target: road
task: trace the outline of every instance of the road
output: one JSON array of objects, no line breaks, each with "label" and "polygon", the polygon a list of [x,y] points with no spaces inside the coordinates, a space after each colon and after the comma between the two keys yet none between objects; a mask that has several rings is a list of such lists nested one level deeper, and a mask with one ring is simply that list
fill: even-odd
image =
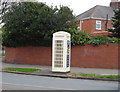
[{"label": "road", "polygon": [[2,73],[2,80],[3,86],[3,90],[117,90],[118,88],[118,82],[99,81],[89,80],[72,79],[57,78],[51,77],[36,76],[30,75],[13,74],[9,73]]}]

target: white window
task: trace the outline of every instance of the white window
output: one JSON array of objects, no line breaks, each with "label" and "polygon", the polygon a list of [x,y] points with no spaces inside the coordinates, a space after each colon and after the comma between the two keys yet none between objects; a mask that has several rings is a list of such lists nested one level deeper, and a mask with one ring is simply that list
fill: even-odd
[{"label": "white window", "polygon": [[96,30],[101,30],[101,21],[96,21]]}]

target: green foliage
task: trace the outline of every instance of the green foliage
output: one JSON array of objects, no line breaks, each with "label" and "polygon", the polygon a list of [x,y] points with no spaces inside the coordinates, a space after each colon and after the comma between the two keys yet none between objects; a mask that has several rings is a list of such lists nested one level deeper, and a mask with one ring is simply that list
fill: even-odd
[{"label": "green foliage", "polygon": [[109,43],[109,39],[107,37],[103,36],[93,36],[95,37],[91,37],[91,38],[88,42],[88,43],[93,45],[94,46],[101,44],[105,44]]},{"label": "green foliage", "polygon": [[[28,46],[50,46],[51,44],[51,36],[53,32],[53,31],[50,30],[62,30],[71,26],[71,22],[74,18],[74,17],[71,10],[67,7],[60,7],[60,9],[56,8],[54,8],[50,7],[43,3],[35,2],[21,2],[13,5],[8,9],[8,13],[7,11],[3,16],[3,18],[2,22],[6,24],[3,27],[3,46],[10,47]],[[70,21],[70,23],[69,24],[66,22]]]},{"label": "green foliage", "polygon": [[75,16],[72,15],[72,13],[73,11],[69,8],[66,6],[60,6],[60,9],[58,10],[56,14],[57,16],[57,21],[56,19],[57,23],[57,28],[58,30],[62,30],[68,28],[75,28],[76,27],[75,24],[75,20],[74,22]]},{"label": "green foliage", "polygon": [[108,43],[120,43],[120,39],[114,38],[108,40],[111,41]]},{"label": "green foliage", "polygon": [[88,42],[88,44],[90,44],[94,46],[96,46],[102,44],[115,43],[120,43],[120,39],[116,38],[109,38],[105,36],[93,36],[95,37],[91,37],[91,38]]},{"label": "green foliage", "polygon": [[83,45],[88,44],[86,43],[90,40],[90,36],[86,33],[82,31],[73,29],[70,29],[66,31],[69,32],[71,35],[71,44],[74,45]]},{"label": "green foliage", "polygon": [[114,11],[115,15],[114,13],[114,16],[112,20],[113,22],[113,27],[116,29],[111,30],[113,29],[109,30],[109,31],[113,33],[112,36],[115,37],[120,38],[120,7],[119,9]]}]

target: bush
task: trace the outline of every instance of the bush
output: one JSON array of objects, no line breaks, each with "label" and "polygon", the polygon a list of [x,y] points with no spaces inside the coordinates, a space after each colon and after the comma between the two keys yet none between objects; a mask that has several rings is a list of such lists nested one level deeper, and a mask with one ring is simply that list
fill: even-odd
[{"label": "bush", "polygon": [[110,39],[110,43],[120,43],[120,39],[115,38],[111,38],[113,39]]},{"label": "bush", "polygon": [[106,44],[110,42],[108,38],[104,36],[93,36],[95,37],[91,37],[91,38],[88,42],[88,44],[90,44],[94,46],[101,44]]},{"label": "bush", "polygon": [[83,45],[87,44],[87,43],[90,39],[90,35],[82,31],[74,29],[70,29],[66,31],[69,32],[71,35],[71,44],[74,45]]}]

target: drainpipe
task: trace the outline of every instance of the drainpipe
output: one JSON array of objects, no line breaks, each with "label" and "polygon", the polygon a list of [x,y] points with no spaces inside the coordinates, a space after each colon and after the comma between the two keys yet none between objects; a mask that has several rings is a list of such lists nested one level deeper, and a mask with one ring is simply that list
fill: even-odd
[{"label": "drainpipe", "polygon": [[107,13],[106,18],[105,29],[105,31],[107,31],[107,27],[108,21],[108,15]]},{"label": "drainpipe", "polygon": [[82,30],[82,20],[80,20],[80,30]]}]

